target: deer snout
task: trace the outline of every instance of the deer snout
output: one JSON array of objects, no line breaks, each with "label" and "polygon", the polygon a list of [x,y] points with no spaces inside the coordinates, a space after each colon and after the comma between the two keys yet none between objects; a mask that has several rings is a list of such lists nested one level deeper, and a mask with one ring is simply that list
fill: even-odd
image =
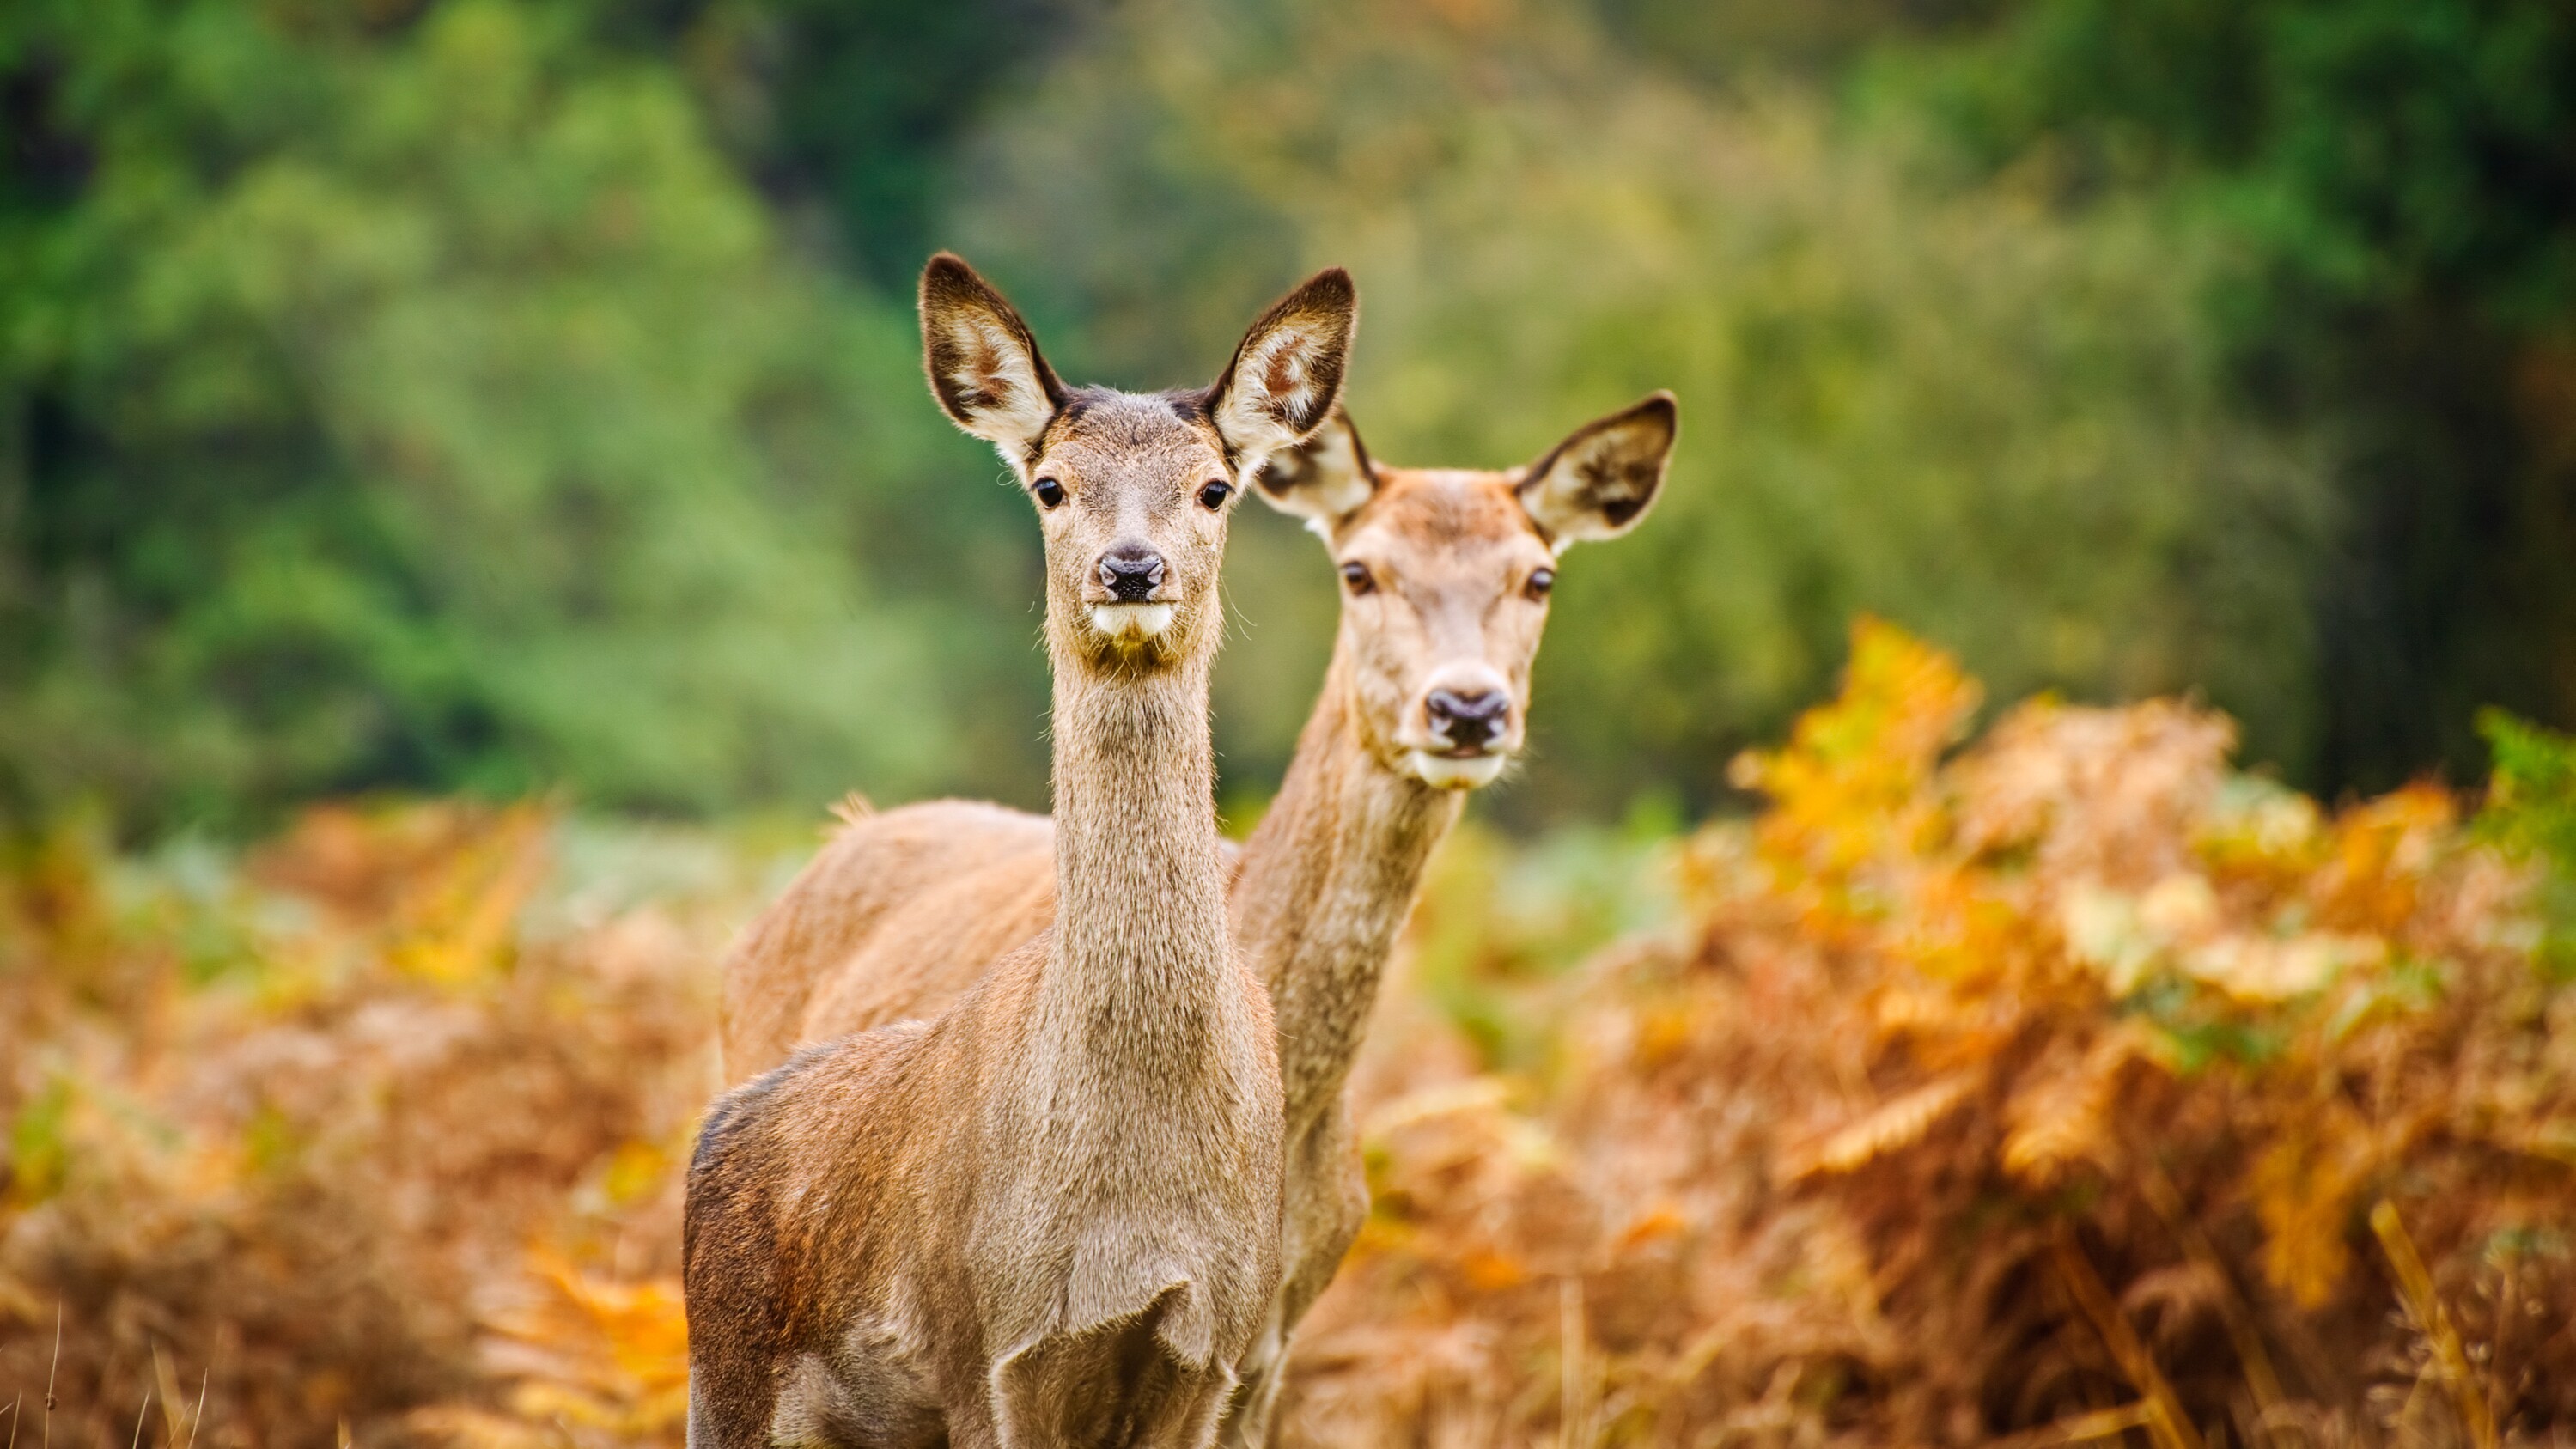
[{"label": "deer snout", "polygon": [[1498,689],[1469,687],[1464,689],[1434,688],[1425,697],[1425,709],[1432,734],[1453,750],[1462,753],[1480,751],[1503,736],[1509,728],[1511,701],[1507,693]]},{"label": "deer snout", "polygon": [[1102,555],[1095,569],[1095,578],[1103,595],[1088,606],[1093,628],[1114,639],[1138,641],[1161,637],[1171,628],[1176,612],[1175,604],[1159,597],[1168,572],[1163,556],[1142,542],[1132,541],[1118,544]]},{"label": "deer snout", "polygon": [[1149,603],[1165,579],[1166,565],[1159,553],[1140,543],[1124,543],[1103,554],[1096,575],[1113,603]]},{"label": "deer snout", "polygon": [[1420,697],[1413,719],[1399,731],[1398,739],[1404,750],[1404,769],[1435,789],[1473,789],[1492,782],[1502,772],[1516,744],[1515,700],[1509,687],[1498,675],[1482,667],[1454,667],[1443,671]]}]

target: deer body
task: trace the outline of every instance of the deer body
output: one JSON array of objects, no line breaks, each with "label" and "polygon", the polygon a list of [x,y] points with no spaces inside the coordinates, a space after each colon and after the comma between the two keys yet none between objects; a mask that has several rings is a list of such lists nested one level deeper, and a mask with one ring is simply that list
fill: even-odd
[{"label": "deer body", "polygon": [[[1286,1194],[1280,1287],[1244,1373],[1248,1383],[1228,1424],[1229,1443],[1263,1443],[1289,1334],[1337,1269],[1368,1208],[1345,1088],[1392,948],[1413,905],[1429,855],[1457,818],[1464,795],[1518,746],[1545,591],[1556,552],[1571,540],[1625,531],[1653,498],[1672,437],[1670,400],[1661,396],[1585,429],[1532,469],[1500,473],[1385,469],[1371,463],[1345,420],[1271,465],[1261,484],[1272,501],[1317,521],[1340,562],[1348,596],[1327,677],[1278,796],[1238,858],[1230,899],[1234,940],[1266,981],[1277,1022],[1284,1103]],[[859,819],[835,838],[737,947],[725,971],[725,1070],[737,1078],[782,1058],[798,1043],[944,1009],[1014,944],[1043,934],[1057,909],[1049,867],[1055,836],[1046,819],[985,804],[938,800]],[[1437,725],[1430,702],[1443,694],[1510,701],[1471,748]],[[1569,483],[1554,465],[1569,452],[1583,465]]]},{"label": "deer body", "polygon": [[1319,425],[1337,389],[1353,311],[1347,278],[1324,273],[1254,326],[1225,377],[1208,392],[1141,396],[1062,388],[1005,302],[952,257],[925,272],[923,310],[932,384],[953,417],[1001,447],[1042,508],[1048,556],[1047,638],[1054,679],[1053,927],[1014,946],[931,1020],[899,1022],[821,1043],[724,1096],[711,1111],[691,1167],[683,1254],[691,1339],[691,1449],[1028,1445],[1187,1446],[1207,1443],[1267,1320],[1279,1277],[1281,1102],[1269,999],[1231,940],[1212,802],[1207,679],[1218,636],[1213,582],[1234,478]]}]

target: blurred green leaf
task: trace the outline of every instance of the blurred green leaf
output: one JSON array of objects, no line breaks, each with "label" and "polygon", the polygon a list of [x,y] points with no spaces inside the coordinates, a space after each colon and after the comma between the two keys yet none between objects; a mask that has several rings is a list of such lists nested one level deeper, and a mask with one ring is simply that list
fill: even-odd
[{"label": "blurred green leaf", "polygon": [[2476,823],[2482,836],[2515,855],[2538,860],[2542,873],[2540,900],[2544,924],[2539,959],[2560,978],[2576,977],[2576,738],[2516,718],[2500,709],[2482,712],[2478,724],[2494,755],[2494,767],[2486,804]]}]

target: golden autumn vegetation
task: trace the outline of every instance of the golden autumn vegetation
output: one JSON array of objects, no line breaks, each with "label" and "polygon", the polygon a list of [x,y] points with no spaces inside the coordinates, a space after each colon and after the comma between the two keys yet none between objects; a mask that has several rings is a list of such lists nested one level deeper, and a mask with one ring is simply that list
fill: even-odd
[{"label": "golden autumn vegetation", "polygon": [[[2489,1442],[2576,1429],[2576,991],[2547,964],[2546,841],[2576,801],[2563,744],[2501,722],[2499,810],[2473,825],[2448,793],[2423,785],[2337,811],[2228,768],[2229,723],[2177,702],[2103,710],[2029,702],[1956,754],[1978,694],[1950,659],[1883,626],[1861,627],[1843,697],[1803,717],[1786,747],[1738,761],[1737,780],[1771,802],[1751,825],[1710,827],[1677,850],[1678,924],[1605,950],[1564,980],[1524,985],[1523,1018],[1547,1023],[1544,1056],[1509,1076],[1424,1049],[1418,1017],[1379,1035],[1369,1084],[1378,1221],[1307,1339],[1298,1421],[1314,1442],[1946,1442],[2144,1435],[2160,1449],[2228,1443]],[[2372,1213],[2393,1250],[2429,1263],[2433,1287],[2401,1306]]]},{"label": "golden autumn vegetation", "polygon": [[[2150,1449],[2556,1442],[2576,1431],[2576,910],[2576,748],[2506,720],[2491,724],[2500,772],[2476,800],[2426,784],[2333,809],[2229,767],[2230,723],[2190,704],[2019,705],[1970,741],[1979,692],[1949,658],[1889,628],[1860,626],[1843,694],[1734,770],[1762,811],[1655,842],[1648,831],[1512,845],[1470,829],[1446,850],[1357,1080],[1377,1211],[1302,1340],[1286,1430],[1297,1445],[2058,1444],[2123,1436]],[[680,1441],[684,1335],[675,1280],[678,1165],[712,1074],[711,973],[723,940],[794,859],[755,840],[593,824],[547,808],[449,804],[320,808],[263,850],[117,856],[73,820],[10,858],[0,906],[0,1412],[23,1443],[657,1445]]]}]

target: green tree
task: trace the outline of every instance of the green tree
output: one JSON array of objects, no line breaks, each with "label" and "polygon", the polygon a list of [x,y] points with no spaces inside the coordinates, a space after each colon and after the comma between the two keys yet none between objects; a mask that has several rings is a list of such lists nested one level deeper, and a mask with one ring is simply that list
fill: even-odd
[{"label": "green tree", "polygon": [[[1805,90],[1756,86],[1720,98],[1644,72],[1572,14],[1531,8],[1143,0],[1124,9],[999,122],[965,188],[961,230],[1045,311],[1077,321],[1076,353],[1109,375],[1160,380],[1214,365],[1244,312],[1307,265],[1352,265],[1365,299],[1350,408],[1376,452],[1401,462],[1502,466],[1529,459],[1583,419],[1661,385],[1680,393],[1684,433],[1664,504],[1635,537],[1570,556],[1538,673],[1533,768],[1499,803],[1525,818],[1616,811],[1627,799],[1673,789],[1701,807],[1723,795],[1726,760],[1827,687],[1855,611],[1875,611],[1960,649],[2005,699],[2048,685],[2100,697],[2204,687],[2277,759],[2306,740],[2310,644],[2300,590],[2319,520],[2314,476],[2295,441],[2242,423],[2232,404],[2200,300],[2227,261],[2213,233],[2143,204],[2064,215],[2014,183],[1929,185],[1923,148],[1898,127],[1843,127]],[[1267,774],[1287,749],[1320,661],[1332,580],[1311,542],[1247,516],[1228,580],[1253,622],[1220,661],[1219,729],[1228,769]]]},{"label": "green tree", "polygon": [[691,29],[693,47],[723,58],[720,64],[699,66],[751,171],[792,206],[817,203],[829,220],[835,249],[856,271],[892,292],[906,293],[937,239],[938,216],[957,146],[983,118],[991,98],[1039,71],[1052,48],[1100,6],[1090,0],[952,0],[929,6],[906,0],[745,0],[715,9]]},{"label": "green tree", "polygon": [[974,597],[1022,598],[1027,561],[998,528],[947,562],[945,595],[889,599],[869,584],[873,558],[907,569],[926,514],[983,519],[1011,501],[922,398],[907,309],[878,304],[799,261],[708,135],[698,105],[668,62],[606,43],[591,7],[540,0],[455,0],[372,20],[370,8],[190,0],[31,0],[0,17],[0,66],[12,137],[0,193],[0,809],[44,809],[75,793],[104,793],[136,826],[234,818],[318,791],[388,784],[516,791],[562,781],[591,802],[672,810],[958,781],[1027,794],[1009,764],[1038,726],[1016,648],[988,643]]},{"label": "green tree", "polygon": [[2322,787],[2375,790],[2435,763],[2474,779],[2482,755],[2472,725],[2477,706],[2495,701],[2563,724],[2576,717],[2576,439],[2576,11],[2555,0],[2024,0],[1975,38],[1889,56],[1880,71],[1894,94],[1931,101],[1984,164],[2052,178],[2063,204],[2149,187],[2197,210],[2246,249],[2249,263],[2215,301],[2237,389],[2251,409],[2314,434],[2330,445],[2338,519],[2312,593],[2322,720],[2313,776]]}]

